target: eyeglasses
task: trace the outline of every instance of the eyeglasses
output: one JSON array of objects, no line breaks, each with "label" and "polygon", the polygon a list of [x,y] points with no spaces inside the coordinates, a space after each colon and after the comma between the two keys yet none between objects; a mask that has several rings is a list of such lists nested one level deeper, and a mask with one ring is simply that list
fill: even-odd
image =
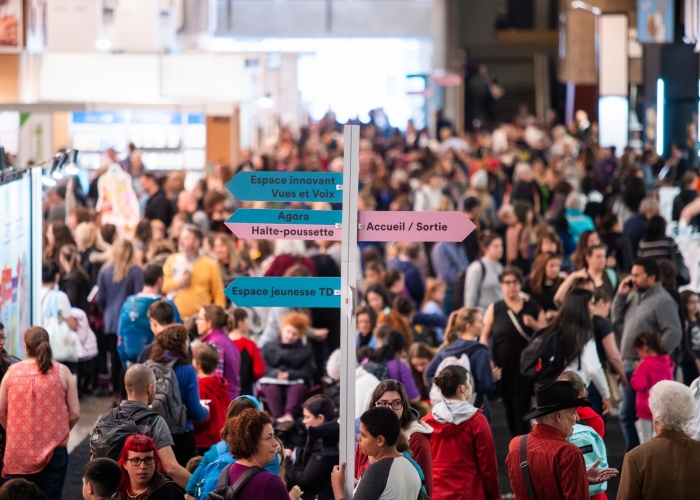
[{"label": "eyeglasses", "polygon": [[0,335],[0,341],[2,341],[6,340],[6,336],[4,335]]},{"label": "eyeglasses", "polygon": [[403,402],[399,400],[396,400],[391,402],[385,401],[377,401],[375,404],[376,407],[379,407],[390,408],[394,410],[399,410],[403,408]]},{"label": "eyeglasses", "polygon": [[127,459],[133,467],[138,467],[143,463],[146,465],[152,465],[155,463],[155,459],[154,455],[149,457],[142,458],[136,457],[128,459]]},{"label": "eyeglasses", "polygon": [[510,281],[510,280],[508,281],[503,281],[502,284],[505,285],[519,285],[520,283],[519,281],[515,280]]}]

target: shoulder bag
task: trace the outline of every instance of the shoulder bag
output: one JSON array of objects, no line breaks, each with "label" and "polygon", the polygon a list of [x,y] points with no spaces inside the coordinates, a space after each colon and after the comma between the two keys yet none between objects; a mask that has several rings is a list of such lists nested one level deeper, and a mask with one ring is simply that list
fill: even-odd
[{"label": "shoulder bag", "polygon": [[49,297],[48,305],[51,315],[43,318],[43,326],[49,334],[52,357],[59,362],[79,362],[79,357],[78,350],[79,338],[76,332],[71,329],[65,320],[59,313],[58,308],[58,293],[54,290],[50,290],[44,298],[45,301]]},{"label": "shoulder bag", "polygon": [[507,312],[513,324],[517,330],[520,335],[526,340],[530,343],[531,337],[526,334],[522,328],[520,324],[512,310],[508,308]]},{"label": "shoulder bag", "polygon": [[536,500],[536,498],[532,484],[532,481],[529,469],[529,465],[527,459],[527,455],[526,448],[528,437],[528,433],[522,436],[520,444],[520,466],[524,481],[527,491],[528,500]]}]

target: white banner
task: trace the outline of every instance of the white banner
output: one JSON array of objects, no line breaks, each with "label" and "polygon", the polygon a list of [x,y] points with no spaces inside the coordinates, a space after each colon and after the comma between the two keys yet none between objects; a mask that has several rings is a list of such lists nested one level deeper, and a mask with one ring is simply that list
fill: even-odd
[{"label": "white banner", "polygon": [[53,156],[52,115],[48,113],[22,113],[20,116],[20,135],[19,144],[18,165],[23,167],[31,160],[38,162],[46,160]]}]

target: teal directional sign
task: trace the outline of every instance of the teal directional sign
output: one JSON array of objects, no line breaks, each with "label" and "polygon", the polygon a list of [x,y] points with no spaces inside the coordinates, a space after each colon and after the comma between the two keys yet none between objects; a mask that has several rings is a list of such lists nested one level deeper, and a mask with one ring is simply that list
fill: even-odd
[{"label": "teal directional sign", "polygon": [[342,174],[336,173],[314,172],[267,172],[241,171],[226,185],[236,198],[243,201],[314,202],[342,202],[342,179]]},{"label": "teal directional sign", "polygon": [[269,277],[250,277],[242,276],[237,278],[226,288],[225,292],[228,297],[236,306],[243,307],[305,307],[328,308],[339,308],[341,303],[340,296],[341,278]]},{"label": "teal directional sign", "polygon": [[284,209],[280,210],[270,209],[250,209],[242,208],[235,211],[226,224],[244,223],[257,224],[287,224],[310,225],[334,225],[342,222],[342,211],[324,210],[288,210]]}]

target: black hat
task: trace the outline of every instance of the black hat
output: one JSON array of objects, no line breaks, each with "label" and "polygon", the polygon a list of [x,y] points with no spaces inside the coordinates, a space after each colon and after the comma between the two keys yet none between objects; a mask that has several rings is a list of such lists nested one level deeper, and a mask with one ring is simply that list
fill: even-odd
[{"label": "black hat", "polygon": [[536,402],[537,406],[529,411],[523,418],[523,420],[530,420],[565,409],[583,407],[591,407],[592,405],[584,399],[578,398],[573,386],[570,382],[562,380],[557,380],[540,386],[536,391]]}]

